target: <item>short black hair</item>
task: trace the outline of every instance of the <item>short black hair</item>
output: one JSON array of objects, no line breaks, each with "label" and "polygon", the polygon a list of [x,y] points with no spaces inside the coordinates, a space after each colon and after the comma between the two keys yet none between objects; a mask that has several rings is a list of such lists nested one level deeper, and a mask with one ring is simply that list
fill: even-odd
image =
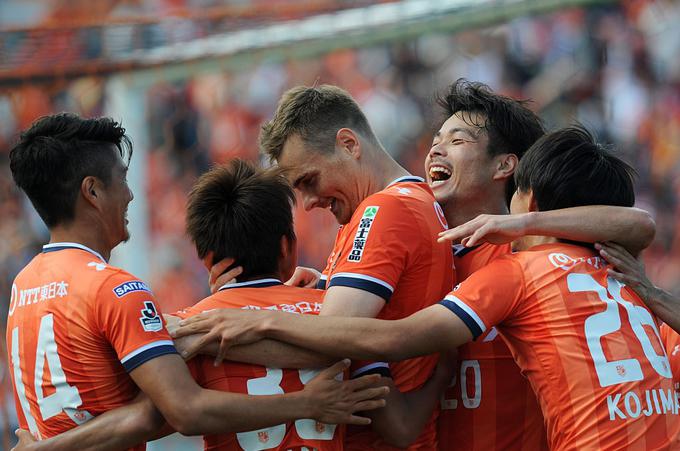
[{"label": "short black hair", "polygon": [[277,271],[281,253],[280,242],[282,235],[291,240],[295,238],[292,209],[295,199],[294,190],[278,168],[262,169],[240,159],[235,159],[225,165],[216,166],[199,178],[189,194],[187,209],[187,233],[195,245],[199,258],[204,259],[211,251],[215,263],[227,257],[235,258],[237,264],[244,268],[239,280],[260,276],[271,275]]},{"label": "short black hair", "polygon": [[519,190],[525,192],[531,189],[540,211],[552,210],[587,205],[608,205],[632,207],[635,201],[634,184],[635,170],[628,164],[597,143],[589,131],[578,124],[549,133],[542,137],[526,152],[515,173],[515,179]]},{"label": "short black hair", "polygon": [[[443,108],[447,119],[460,111],[463,120],[469,125],[478,127],[485,130],[489,140],[487,150],[490,156],[494,156],[502,154],[515,154],[519,160],[529,148],[533,144],[545,133],[543,122],[536,114],[527,107],[529,102],[525,100],[518,100],[494,93],[488,86],[480,82],[473,82],[460,78],[449,86],[445,94],[437,97],[437,102]],[[516,189],[514,180],[512,176],[507,180],[506,193],[506,200],[508,205]],[[474,114],[479,114],[481,118],[475,119]]]},{"label": "short black hair", "polygon": [[108,187],[117,155],[111,147],[115,146],[121,159],[126,157],[128,165],[132,154],[132,144],[123,127],[112,119],[107,117],[87,119],[71,113],[60,113],[53,115],[41,117],[33,123],[29,129],[21,133],[18,141],[10,151],[10,167],[15,184],[25,192],[40,216],[49,228],[72,221],[75,215],[75,206],[79,190],[83,179],[88,176],[95,176]]}]

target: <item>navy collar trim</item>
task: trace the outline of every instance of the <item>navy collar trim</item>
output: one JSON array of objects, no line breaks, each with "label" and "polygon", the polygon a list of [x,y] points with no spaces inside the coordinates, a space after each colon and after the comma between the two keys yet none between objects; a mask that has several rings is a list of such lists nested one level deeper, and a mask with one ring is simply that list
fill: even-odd
[{"label": "navy collar trim", "polygon": [[54,243],[47,244],[43,246],[43,253],[54,252],[67,249],[76,249],[83,250],[92,254],[98,258],[105,263],[108,263],[103,257],[102,255],[88,247],[78,243],[66,242],[60,242]]},{"label": "navy collar trim", "polygon": [[482,245],[478,245],[470,247],[466,247],[460,244],[455,244],[453,245],[454,255],[455,257],[460,258],[464,257],[464,256],[480,247]]},{"label": "navy collar trim", "polygon": [[265,279],[258,279],[249,281],[233,283],[229,283],[224,285],[217,290],[219,291],[235,288],[263,288],[280,285],[284,285],[280,280],[273,278],[267,278]]},{"label": "navy collar trim", "polygon": [[389,182],[388,187],[398,183],[407,182],[408,182],[422,183],[426,181],[423,178],[415,176],[409,175],[410,176],[406,176],[400,177],[394,180],[390,183]]}]

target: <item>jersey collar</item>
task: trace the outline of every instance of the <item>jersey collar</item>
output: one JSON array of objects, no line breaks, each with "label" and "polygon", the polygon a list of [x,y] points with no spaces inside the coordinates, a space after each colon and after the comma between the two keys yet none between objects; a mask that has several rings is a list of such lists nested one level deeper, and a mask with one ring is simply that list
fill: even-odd
[{"label": "jersey collar", "polygon": [[470,247],[465,247],[464,245],[460,244],[453,244],[452,249],[453,247],[454,256],[458,258],[461,258],[480,247],[482,245],[478,245]]},{"label": "jersey collar", "polygon": [[43,246],[43,253],[55,252],[66,249],[78,249],[83,250],[92,254],[99,258],[99,259],[105,263],[108,263],[99,253],[95,251],[88,247],[78,243],[66,242],[60,242],[56,243],[50,243]]},{"label": "jersey collar", "polygon": [[217,290],[219,291],[234,288],[262,288],[274,286],[283,284],[280,280],[273,278],[267,278],[263,279],[259,279],[242,282],[234,283],[229,283],[224,285]]},{"label": "jersey collar", "polygon": [[394,180],[388,184],[388,187],[395,184],[405,182],[419,183],[423,183],[425,181],[423,178],[416,176],[408,175],[410,176],[406,176],[400,177]]}]

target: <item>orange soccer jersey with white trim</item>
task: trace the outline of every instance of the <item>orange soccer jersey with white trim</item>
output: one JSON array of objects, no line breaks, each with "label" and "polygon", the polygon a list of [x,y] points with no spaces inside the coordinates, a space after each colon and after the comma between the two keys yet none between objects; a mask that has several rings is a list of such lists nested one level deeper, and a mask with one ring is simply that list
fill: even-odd
[{"label": "orange soccer jersey with white trim", "polygon": [[129,273],[109,265],[99,254],[77,243],[55,243],[44,246],[43,252],[34,258],[17,276],[12,287],[7,328],[7,342],[11,375],[20,426],[44,438],[62,433],[104,412],[129,403],[138,394],[138,389],[127,373],[155,357],[176,352],[165,329],[161,314],[156,308],[153,295],[147,286]]},{"label": "orange soccer jersey with white trim", "polygon": [[[543,417],[535,395],[528,381],[522,374],[507,346],[494,327],[475,340],[460,347],[452,384],[444,393],[438,422],[439,450],[463,449],[473,451],[497,451],[547,450],[547,443]],[[454,260],[457,279],[461,282],[497,258],[511,253],[511,244],[497,245],[485,243],[476,247],[466,248],[459,245],[455,246]]]},{"label": "orange soccer jersey with white trim", "polygon": [[[311,419],[303,419],[289,423],[247,432],[209,435],[204,437],[205,449],[213,451],[252,451],[256,450],[299,451],[343,451],[344,426],[324,424]],[[213,366],[213,357],[198,356],[187,363],[193,376],[203,388],[255,395],[267,395],[293,392],[302,390],[305,384],[317,374],[319,370],[303,369],[297,370],[266,367],[229,361],[218,367]],[[287,286],[275,279],[261,279],[227,285],[214,294],[185,310],[178,312],[178,316],[185,318],[216,308],[267,309],[278,310],[295,314],[319,314],[324,291]]]},{"label": "orange soccer jersey with white trim", "polygon": [[607,275],[606,263],[590,249],[575,245],[558,243],[536,246],[530,250],[499,258],[472,275],[441,303],[459,317],[470,329],[475,338],[495,325],[506,340],[517,363],[529,380],[536,393],[546,421],[549,445],[552,450],[583,449],[611,450],[615,449],[646,450],[678,449],[680,424],[677,399],[673,390],[670,365],[661,343],[656,321],[637,295]]},{"label": "orange soccer jersey with white trim", "polygon": [[[452,288],[454,279],[451,247],[447,243],[437,243],[438,233],[447,228],[446,220],[428,185],[419,177],[404,177],[395,181],[385,189],[366,198],[355,211],[349,223],[341,227],[324,273],[327,278],[326,287],[347,286],[370,292],[383,298],[386,303],[377,318],[384,319],[401,319],[435,303]],[[437,356],[428,356],[389,364],[389,370],[397,387],[402,393],[418,389],[430,376],[437,361]],[[367,427],[348,428],[347,448],[360,450],[389,449],[388,445]],[[420,436],[409,449],[436,449],[436,411]],[[353,376],[387,368],[387,363],[355,362]]]}]

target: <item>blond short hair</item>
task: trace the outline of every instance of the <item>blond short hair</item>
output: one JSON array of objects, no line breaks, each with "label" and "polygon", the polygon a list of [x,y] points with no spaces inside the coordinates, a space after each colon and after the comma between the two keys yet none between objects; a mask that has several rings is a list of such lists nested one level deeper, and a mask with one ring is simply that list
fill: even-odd
[{"label": "blond short hair", "polygon": [[273,118],[262,125],[259,140],[260,151],[269,157],[272,162],[279,159],[285,142],[293,135],[298,135],[308,145],[316,151],[331,152],[334,148],[337,131],[342,128],[350,128],[376,144],[378,142],[365,116],[356,102],[348,92],[336,86],[328,85],[323,85],[314,87],[298,86],[285,92],[279,102]]}]

